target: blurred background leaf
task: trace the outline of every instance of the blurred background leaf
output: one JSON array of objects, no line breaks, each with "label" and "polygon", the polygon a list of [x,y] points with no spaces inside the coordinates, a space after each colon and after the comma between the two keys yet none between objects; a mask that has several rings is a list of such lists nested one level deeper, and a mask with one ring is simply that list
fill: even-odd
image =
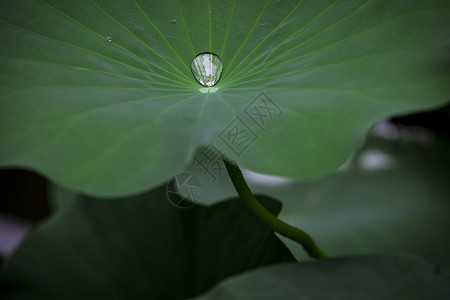
[{"label": "blurred background leaf", "polygon": [[408,258],[394,257],[350,257],[346,258],[331,259],[312,263],[290,263],[267,267],[228,279],[221,283],[211,291],[196,299],[289,299],[323,299],[344,300],[353,299],[376,300],[400,299],[419,300],[428,299],[443,300],[448,299],[450,292],[450,274],[443,274],[432,267],[419,261]]},{"label": "blurred background leaf", "polygon": [[[450,144],[449,139],[423,128],[396,125],[386,122],[377,126],[362,148],[332,176],[315,182],[296,182],[289,179],[267,176],[251,172],[243,172],[253,192],[272,196],[283,202],[284,206],[280,216],[283,220],[304,230],[313,236],[323,250],[332,256],[341,255],[402,252],[413,253],[426,258],[436,264],[450,267],[450,241],[447,237],[450,226]],[[202,183],[204,195],[199,201],[210,204],[223,198],[234,196],[235,192],[230,181],[226,175],[220,176],[215,172],[215,182],[201,166],[194,164],[188,170],[198,176]],[[296,243],[283,239],[299,260],[309,259]],[[300,163],[293,162],[298,168],[302,167]]]},{"label": "blurred background leaf", "polygon": [[[211,207],[195,206],[189,209],[180,209],[170,204],[166,194],[166,187],[161,187],[149,193],[125,199],[97,199],[80,196],[75,197],[68,192],[58,194],[59,197],[71,197],[50,218],[30,233],[12,256],[6,262],[1,276],[3,295],[8,299],[139,299],[143,298],[158,299],[177,299],[191,297],[204,291],[223,278],[264,265],[295,260],[283,243],[248,211],[238,199],[227,200]],[[260,200],[276,215],[282,207],[278,201],[262,196]]]}]

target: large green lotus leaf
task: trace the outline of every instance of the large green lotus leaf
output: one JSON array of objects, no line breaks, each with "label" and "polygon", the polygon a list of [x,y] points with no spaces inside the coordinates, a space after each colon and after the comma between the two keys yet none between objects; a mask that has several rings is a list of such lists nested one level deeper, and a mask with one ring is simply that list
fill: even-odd
[{"label": "large green lotus leaf", "polygon": [[[219,0],[199,1],[99,0],[61,1],[57,0],[19,0],[0,3],[0,165],[18,166],[36,169],[66,187],[94,195],[117,196],[140,192],[168,180],[187,164],[198,147],[212,142],[226,155],[248,169],[296,178],[315,177],[334,170],[345,161],[371,126],[387,116],[443,105],[450,95],[448,67],[448,37],[450,33],[450,2],[444,0],[356,1],[306,0],[299,1]],[[215,52],[223,61],[224,71],[214,93],[202,93],[190,70],[190,63],[194,56],[205,51]]]},{"label": "large green lotus leaf", "polygon": [[[166,195],[166,188],[162,187],[149,193],[127,199],[99,199],[70,195],[70,192],[58,193],[58,197],[69,197],[65,204],[47,221],[29,234],[6,264],[2,274],[3,296],[7,299],[176,299],[191,297],[203,292],[226,277],[265,265],[295,260],[293,256],[282,242],[248,210],[239,199],[230,199],[211,207],[197,206],[187,209],[181,209],[171,205]],[[280,202],[265,197],[260,198],[272,213],[277,214],[281,208]]]},{"label": "large green lotus leaf", "polygon": [[[312,182],[297,182],[280,178],[265,177],[257,174],[243,172],[253,192],[268,195],[282,201],[284,206],[280,216],[283,220],[308,232],[329,255],[372,254],[405,252],[419,255],[438,265],[450,267],[450,241],[447,237],[450,224],[450,202],[448,185],[450,181],[450,142],[446,139],[422,129],[381,124],[379,128],[383,128],[385,137],[371,135],[356,155],[335,174],[326,178]],[[205,173],[201,166],[193,164],[187,171],[196,175],[202,185],[203,195],[198,202],[212,204],[225,198],[235,196],[236,192],[226,174],[219,176],[218,172]],[[284,239],[287,245],[300,261],[308,258],[303,250],[297,243]]]},{"label": "large green lotus leaf", "polygon": [[357,299],[378,300],[409,299],[413,300],[432,299],[447,299],[450,294],[450,274],[435,269],[427,264],[414,259],[398,257],[351,257],[327,260],[313,263],[292,263],[267,267],[228,279],[206,294],[195,299],[319,299]]}]

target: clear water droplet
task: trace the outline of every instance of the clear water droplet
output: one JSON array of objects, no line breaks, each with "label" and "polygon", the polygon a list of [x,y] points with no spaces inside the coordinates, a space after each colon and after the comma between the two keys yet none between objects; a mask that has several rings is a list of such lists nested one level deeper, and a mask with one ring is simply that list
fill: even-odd
[{"label": "clear water droplet", "polygon": [[216,54],[207,52],[208,53],[202,53],[198,55],[192,60],[191,65],[191,70],[194,76],[198,82],[204,86],[210,87],[215,85],[219,80],[222,73],[223,68],[223,64],[220,58]]},{"label": "clear water droplet", "polygon": [[112,41],[112,37],[110,36],[106,36],[105,39],[109,42],[111,43]]},{"label": "clear water droplet", "polygon": [[172,24],[176,24],[177,22],[177,20],[175,19],[173,19],[169,22]]}]

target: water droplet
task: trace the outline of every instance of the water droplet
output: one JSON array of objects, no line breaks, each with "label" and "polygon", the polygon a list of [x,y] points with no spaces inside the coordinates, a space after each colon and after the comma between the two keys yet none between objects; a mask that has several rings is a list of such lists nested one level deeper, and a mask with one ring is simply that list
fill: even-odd
[{"label": "water droplet", "polygon": [[112,37],[110,36],[106,36],[105,39],[109,42],[111,43],[112,41]]},{"label": "water droplet", "polygon": [[175,19],[173,19],[169,22],[172,24],[176,24],[177,22],[177,20]]},{"label": "water droplet", "polygon": [[201,53],[194,58],[191,63],[191,70],[194,76],[201,85],[205,86],[210,87],[215,85],[219,80],[222,73],[223,68],[223,64],[220,58],[216,55],[212,53]]}]

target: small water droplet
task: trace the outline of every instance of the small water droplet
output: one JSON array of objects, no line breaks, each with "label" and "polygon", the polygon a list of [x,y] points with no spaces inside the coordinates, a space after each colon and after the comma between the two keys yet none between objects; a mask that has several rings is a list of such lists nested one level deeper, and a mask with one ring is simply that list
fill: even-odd
[{"label": "small water droplet", "polygon": [[172,24],[176,24],[177,22],[177,20],[175,19],[173,19],[169,22]]},{"label": "small water droplet", "polygon": [[109,42],[111,43],[112,41],[112,37],[110,36],[106,36],[105,39]]},{"label": "small water droplet", "polygon": [[207,52],[208,53],[202,53],[198,55],[192,60],[191,65],[191,70],[194,76],[198,82],[204,86],[210,87],[215,85],[219,80],[222,73],[223,68],[223,64],[220,58],[216,54]]}]

